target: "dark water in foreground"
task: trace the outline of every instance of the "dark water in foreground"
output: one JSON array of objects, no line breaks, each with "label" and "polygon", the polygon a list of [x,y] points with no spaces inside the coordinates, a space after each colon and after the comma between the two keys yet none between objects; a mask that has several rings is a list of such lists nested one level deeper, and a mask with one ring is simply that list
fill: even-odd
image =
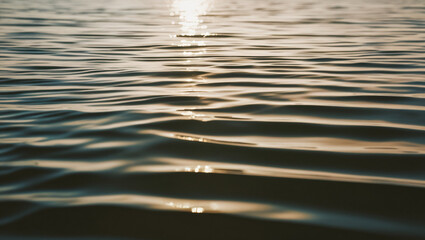
[{"label": "dark water in foreground", "polygon": [[0,0],[0,239],[357,239],[425,239],[425,1],[387,1],[203,0],[160,1]]}]

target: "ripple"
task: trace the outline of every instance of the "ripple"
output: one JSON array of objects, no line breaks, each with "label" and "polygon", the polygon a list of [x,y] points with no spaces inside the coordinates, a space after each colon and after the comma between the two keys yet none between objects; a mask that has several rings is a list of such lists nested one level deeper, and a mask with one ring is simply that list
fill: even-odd
[{"label": "ripple", "polygon": [[0,239],[44,239],[307,239],[420,239],[424,238],[425,141],[424,28],[425,12],[419,0],[345,1],[236,0],[232,1],[206,0],[115,1],[45,0],[22,1],[3,0],[0,4],[0,189]]}]

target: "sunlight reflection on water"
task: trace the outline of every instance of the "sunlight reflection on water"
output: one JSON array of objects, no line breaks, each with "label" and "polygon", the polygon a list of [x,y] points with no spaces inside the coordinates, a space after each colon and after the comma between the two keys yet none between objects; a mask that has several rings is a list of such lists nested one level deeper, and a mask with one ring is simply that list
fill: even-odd
[{"label": "sunlight reflection on water", "polygon": [[[323,239],[337,239],[338,229],[357,239],[374,239],[376,233],[423,236],[423,210],[425,125],[423,41],[425,12],[420,0],[320,0],[157,0],[0,0],[0,60],[1,64],[0,95],[0,209],[7,209],[6,214],[0,211],[0,239],[4,230],[17,234],[50,233],[57,228],[58,237],[78,230],[77,237],[117,236],[127,239],[160,239],[164,227],[177,239],[196,239],[194,232],[212,234],[211,239],[252,239],[257,229],[262,229],[256,240],[270,233],[273,239],[292,239],[284,234],[306,234]],[[209,232],[210,229],[231,229]]]},{"label": "sunlight reflection on water", "polygon": [[[202,33],[203,36],[210,34],[206,32],[207,26],[203,22],[203,21],[200,17],[203,15],[207,14],[208,10],[210,9],[212,2],[211,0],[174,0],[171,5],[170,16],[179,16],[179,21],[178,23],[181,27],[181,36],[192,36]],[[197,45],[201,42],[196,42]]]}]

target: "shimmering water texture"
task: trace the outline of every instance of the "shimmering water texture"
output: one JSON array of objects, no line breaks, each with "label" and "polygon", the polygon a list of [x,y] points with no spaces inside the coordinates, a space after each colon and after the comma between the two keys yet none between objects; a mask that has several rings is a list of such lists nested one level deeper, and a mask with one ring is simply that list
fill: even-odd
[{"label": "shimmering water texture", "polygon": [[188,239],[336,239],[340,240],[425,239],[425,1],[403,0],[169,0],[0,0],[0,240]]}]

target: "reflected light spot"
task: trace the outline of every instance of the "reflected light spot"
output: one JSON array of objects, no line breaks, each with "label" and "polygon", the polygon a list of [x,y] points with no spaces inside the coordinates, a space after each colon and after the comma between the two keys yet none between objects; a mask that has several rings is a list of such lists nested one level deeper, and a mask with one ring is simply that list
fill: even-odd
[{"label": "reflected light spot", "polygon": [[184,209],[188,209],[192,207],[187,203],[179,203],[169,202],[165,205],[175,208]]},{"label": "reflected light spot", "polygon": [[205,165],[207,166],[203,166],[199,165],[195,167],[187,167],[185,168],[185,172],[189,172],[202,173],[212,173],[214,171],[212,167]]},{"label": "reflected light spot", "polygon": [[206,45],[205,41],[194,41],[196,40],[191,41],[185,40],[181,40],[179,44],[176,46],[183,47],[200,46],[206,46]]},{"label": "reflected light spot", "polygon": [[189,118],[190,119],[194,119],[203,121],[207,121],[208,116],[204,114],[195,113],[192,111],[182,111],[180,114],[183,116],[185,116]]},{"label": "reflected light spot", "polygon": [[200,207],[195,207],[191,209],[192,213],[203,213],[204,212],[204,208]]},{"label": "reflected light spot", "polygon": [[184,209],[191,209],[189,210],[193,213],[202,213],[206,210],[202,207],[194,207],[192,206],[188,203],[183,203],[167,202],[166,205],[173,208]]},{"label": "reflected light spot", "polygon": [[191,56],[202,55],[206,53],[206,50],[203,50],[199,51],[184,51],[183,54],[185,56]]}]

